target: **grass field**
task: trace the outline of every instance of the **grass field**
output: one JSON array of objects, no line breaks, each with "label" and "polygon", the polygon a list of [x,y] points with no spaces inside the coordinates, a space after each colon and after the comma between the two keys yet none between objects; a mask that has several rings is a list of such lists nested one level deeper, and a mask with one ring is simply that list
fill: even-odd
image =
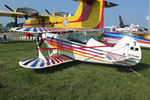
[{"label": "grass field", "polygon": [[150,98],[150,51],[147,47],[142,49],[142,59],[140,63],[132,68],[133,69],[142,75],[140,76],[128,70],[129,68],[121,66],[113,65],[109,65],[89,63],[81,62],[77,61],[56,66],[49,68],[38,70],[26,69],[19,66],[18,63],[21,60],[35,57],[36,55],[35,43],[26,41],[11,41],[11,42],[0,44],[0,100],[149,100]]}]

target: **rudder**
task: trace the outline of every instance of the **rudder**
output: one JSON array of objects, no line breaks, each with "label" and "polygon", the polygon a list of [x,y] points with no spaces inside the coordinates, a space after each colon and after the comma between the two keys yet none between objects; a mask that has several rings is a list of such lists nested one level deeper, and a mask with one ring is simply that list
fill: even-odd
[{"label": "rudder", "polygon": [[119,55],[124,56],[124,60],[116,62],[116,64],[121,64],[127,66],[132,66],[138,63],[139,63],[139,62],[141,59],[141,49],[139,43],[137,41],[130,37],[126,36],[127,37],[122,38],[113,48],[111,52]]}]

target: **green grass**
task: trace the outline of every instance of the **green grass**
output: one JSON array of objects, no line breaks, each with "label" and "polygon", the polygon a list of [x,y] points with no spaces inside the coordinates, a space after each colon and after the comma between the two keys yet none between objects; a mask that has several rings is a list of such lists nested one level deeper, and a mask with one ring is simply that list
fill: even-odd
[{"label": "green grass", "polygon": [[26,69],[19,66],[18,63],[21,60],[36,57],[36,51],[34,42],[22,41],[11,41],[11,42],[0,44],[0,100],[149,100],[150,98],[150,50],[146,48],[142,48],[142,58],[141,62],[132,68],[136,71],[141,74],[141,77],[128,70],[129,68],[123,66],[111,65],[98,64],[82,62],[77,61],[56,66],[49,68],[38,70]]}]

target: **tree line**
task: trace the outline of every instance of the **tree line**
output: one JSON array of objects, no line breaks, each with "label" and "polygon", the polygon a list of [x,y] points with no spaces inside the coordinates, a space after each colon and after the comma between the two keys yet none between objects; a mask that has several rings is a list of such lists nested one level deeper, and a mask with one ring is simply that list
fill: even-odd
[{"label": "tree line", "polygon": [[[1,24],[0,23],[0,27],[16,27],[15,24],[15,22],[9,22],[11,23],[7,23],[6,26],[4,26]],[[23,24],[25,23],[18,23],[17,26],[19,27],[23,27]]]},{"label": "tree line", "polygon": [[[13,27],[16,27],[15,22],[9,22],[11,23],[7,23],[4,27],[1,23],[0,26],[0,33],[6,32]],[[25,23],[21,23],[17,24],[17,27],[23,27],[23,24]]]}]

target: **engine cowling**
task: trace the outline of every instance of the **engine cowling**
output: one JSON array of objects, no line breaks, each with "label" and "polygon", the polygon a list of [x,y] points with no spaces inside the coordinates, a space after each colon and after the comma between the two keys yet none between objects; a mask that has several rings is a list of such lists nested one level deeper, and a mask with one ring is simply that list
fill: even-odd
[{"label": "engine cowling", "polygon": [[17,8],[16,12],[19,12],[24,13],[28,15],[35,16],[39,15],[39,12],[36,10],[31,8],[27,8],[26,7],[22,8]]}]

